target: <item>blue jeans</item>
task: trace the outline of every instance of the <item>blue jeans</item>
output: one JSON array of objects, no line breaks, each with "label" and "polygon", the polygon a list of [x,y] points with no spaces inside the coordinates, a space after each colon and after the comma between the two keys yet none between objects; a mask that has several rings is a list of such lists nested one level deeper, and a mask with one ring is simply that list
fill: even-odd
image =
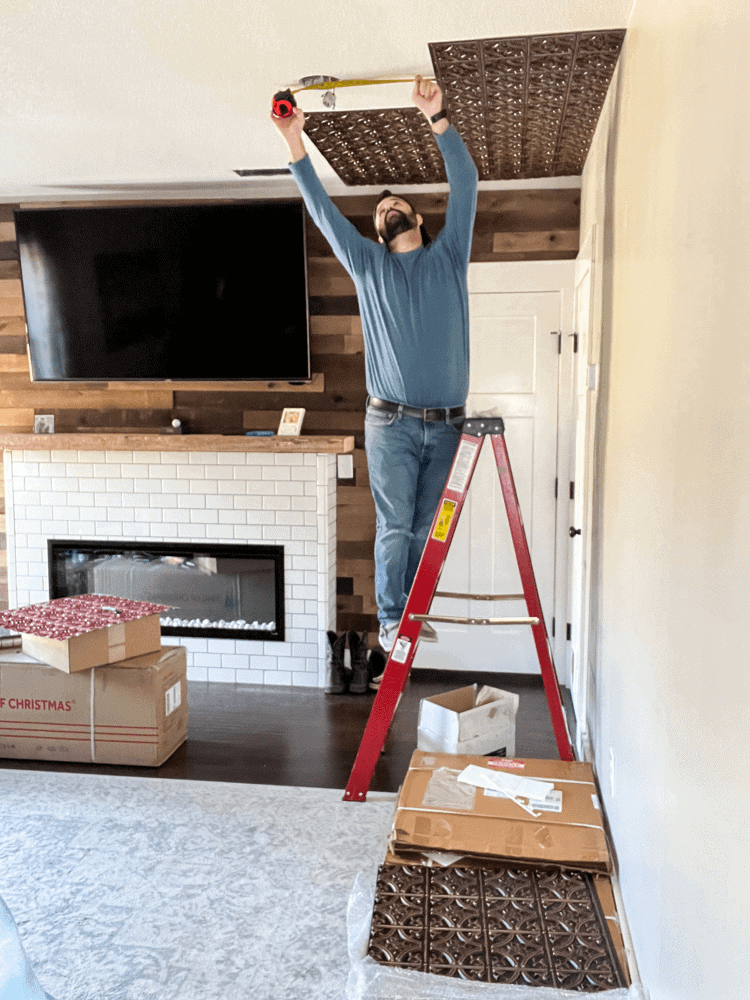
[{"label": "blue jeans", "polygon": [[462,416],[451,423],[443,421],[426,421],[396,412],[388,412],[370,405],[367,409],[365,424],[365,445],[371,489],[376,508],[375,571],[375,594],[378,606],[378,618],[381,624],[400,621],[433,519],[449,473],[461,434]]}]

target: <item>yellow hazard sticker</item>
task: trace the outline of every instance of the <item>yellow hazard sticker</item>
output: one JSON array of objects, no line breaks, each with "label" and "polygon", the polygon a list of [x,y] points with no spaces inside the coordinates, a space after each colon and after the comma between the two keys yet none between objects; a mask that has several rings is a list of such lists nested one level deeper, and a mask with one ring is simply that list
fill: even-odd
[{"label": "yellow hazard sticker", "polygon": [[441,506],[434,531],[432,537],[436,540],[443,542],[446,540],[457,505],[455,501],[445,499]]}]

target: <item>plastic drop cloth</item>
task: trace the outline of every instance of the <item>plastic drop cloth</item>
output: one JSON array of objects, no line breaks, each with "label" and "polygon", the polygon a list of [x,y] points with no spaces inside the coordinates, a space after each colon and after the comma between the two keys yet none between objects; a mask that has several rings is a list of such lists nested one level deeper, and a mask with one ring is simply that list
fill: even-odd
[{"label": "plastic drop cloth", "polygon": [[0,896],[0,997],[4,1000],[53,1000],[53,998],[42,989],[33,970],[20,938],[15,921],[4,900]]},{"label": "plastic drop cloth", "polygon": [[348,948],[351,965],[347,983],[346,1000],[580,1000],[587,996],[600,1000],[647,1000],[647,996],[639,985],[591,994],[551,988],[495,984],[457,979],[403,969],[396,969],[380,965],[367,955],[371,919],[374,903],[374,882],[361,871],[357,876],[348,902],[347,919]]}]

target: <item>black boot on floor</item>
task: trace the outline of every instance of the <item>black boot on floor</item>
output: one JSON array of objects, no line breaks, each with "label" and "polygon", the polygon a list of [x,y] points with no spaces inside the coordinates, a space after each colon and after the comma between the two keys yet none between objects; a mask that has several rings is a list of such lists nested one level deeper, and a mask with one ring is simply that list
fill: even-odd
[{"label": "black boot on floor", "polygon": [[331,659],[329,671],[329,683],[325,690],[325,695],[345,694],[349,688],[351,672],[344,664],[344,654],[347,638],[347,632],[343,633],[339,636],[330,629],[327,633],[331,654]]},{"label": "black boot on floor", "polygon": [[376,691],[379,689],[383,676],[388,657],[380,647],[375,647],[370,653],[368,668],[369,678],[370,676],[369,689]]},{"label": "black boot on floor", "polygon": [[361,637],[354,631],[349,631],[348,638],[351,660],[352,674],[349,686],[349,694],[362,694],[367,693],[369,684],[369,672],[367,643],[368,633],[364,632]]}]

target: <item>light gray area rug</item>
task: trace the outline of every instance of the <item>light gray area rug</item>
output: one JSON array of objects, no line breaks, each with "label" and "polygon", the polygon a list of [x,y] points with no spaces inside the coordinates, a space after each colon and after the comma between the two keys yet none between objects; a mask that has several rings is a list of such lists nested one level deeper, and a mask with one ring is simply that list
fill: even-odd
[{"label": "light gray area rug", "polygon": [[339,1000],[345,993],[349,964],[346,929],[347,902],[358,871],[372,877],[383,858],[395,803],[394,794],[370,792],[365,803],[344,803],[338,790],[0,770],[0,892],[17,922],[24,947],[43,989],[59,1000],[321,1000]]}]

